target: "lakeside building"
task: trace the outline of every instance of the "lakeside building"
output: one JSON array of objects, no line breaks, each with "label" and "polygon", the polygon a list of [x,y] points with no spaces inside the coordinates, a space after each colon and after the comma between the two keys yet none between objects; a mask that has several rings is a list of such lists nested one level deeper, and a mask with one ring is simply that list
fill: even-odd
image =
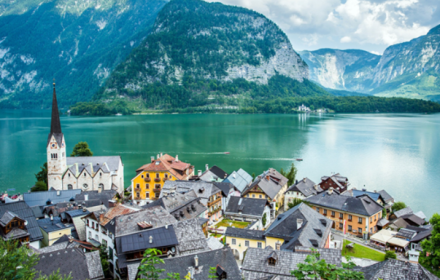
[{"label": "lakeside building", "polygon": [[251,175],[250,175],[244,170],[240,168],[238,171],[233,171],[223,182],[231,183],[235,188],[237,193],[236,196],[241,196],[242,193],[245,189],[247,187],[251,184],[253,179]]},{"label": "lakeside building", "polygon": [[142,166],[136,170],[136,176],[131,181],[131,188],[134,201],[139,205],[144,205],[159,198],[162,188],[166,181],[187,180],[194,175],[194,166],[188,163],[183,162],[178,159],[178,154],[175,158],[167,154],[158,154],[156,159],[151,156],[151,162]]},{"label": "lakeside building", "polygon": [[321,181],[319,184],[320,188],[325,191],[331,188],[339,193],[341,193],[347,190],[348,186],[350,186],[350,183],[347,177],[342,176],[338,173],[337,173],[330,176],[325,176],[321,177]]},{"label": "lakeside building", "polygon": [[[263,229],[267,225],[271,224],[271,217],[270,213],[271,209],[271,204],[265,200],[261,199],[250,198],[236,197],[231,197],[227,206],[224,213],[225,218],[232,220],[241,221],[252,222],[252,228]],[[265,217],[265,222],[263,225],[263,217]]]},{"label": "lakeside building", "polygon": [[286,190],[285,195],[284,209],[286,212],[289,208],[289,203],[292,203],[295,199],[299,199],[303,200],[307,198],[315,195],[322,192],[323,191],[320,187],[320,186],[316,184],[311,180],[306,177],[301,180],[300,181],[296,180],[295,184],[291,186]]},{"label": "lakeside building", "polygon": [[205,166],[205,172],[202,173],[202,171],[198,169],[198,176],[201,180],[209,182],[221,182],[225,179],[226,179],[228,175],[225,171],[220,168],[216,166],[212,166],[210,169],[207,163]]},{"label": "lakeside building", "polygon": [[41,219],[37,221],[38,224],[43,235],[43,239],[42,242],[44,246],[50,246],[54,243],[61,237],[65,235],[71,236],[72,232],[72,229],[74,229],[74,225],[71,223],[63,224],[60,217],[50,217],[52,218]]},{"label": "lakeside building", "polygon": [[264,248],[267,246],[280,250],[293,251],[296,246],[301,246],[309,248],[330,248],[331,230],[333,222],[329,219],[322,216],[304,203],[302,203],[282,214],[277,217],[267,230],[257,230],[234,228],[227,228],[225,233],[226,243],[230,245],[233,250],[236,257],[242,261],[244,252],[250,248]]},{"label": "lakeside building", "polygon": [[334,223],[333,227],[337,230],[359,236],[368,239],[369,235],[375,234],[378,230],[377,224],[382,217],[382,211],[383,207],[368,195],[362,195],[358,197],[355,197],[340,195],[334,191],[332,187],[327,191],[322,193],[308,198],[305,201],[309,202],[315,211],[331,219]]},{"label": "lakeside building", "polygon": [[66,153],[66,144],[64,136],[62,132],[56,94],[55,84],[54,82],[51,121],[51,126],[46,148],[47,155],[48,189],[63,190],[80,189],[85,191],[92,190],[115,190],[119,193],[122,193],[124,189],[124,168],[120,156],[102,156],[80,157],[68,157]]}]

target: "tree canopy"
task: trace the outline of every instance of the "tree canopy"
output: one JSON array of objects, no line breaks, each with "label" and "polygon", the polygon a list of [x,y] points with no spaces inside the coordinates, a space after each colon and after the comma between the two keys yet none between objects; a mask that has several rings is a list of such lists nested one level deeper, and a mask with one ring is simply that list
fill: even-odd
[{"label": "tree canopy", "polygon": [[33,187],[31,188],[31,192],[42,191],[46,191],[48,190],[47,173],[47,163],[48,162],[44,163],[42,167],[39,168],[41,169],[35,176],[37,180],[37,181]]},{"label": "tree canopy", "polygon": [[288,179],[288,186],[292,186],[295,181],[296,176],[297,172],[297,168],[295,166],[293,162],[292,163],[290,168],[287,172],[282,169],[280,171],[281,174]]},{"label": "tree canopy", "polygon": [[400,202],[395,202],[392,207],[392,211],[394,212],[398,211],[407,207],[405,203],[403,202],[402,202],[398,201]]},{"label": "tree canopy", "polygon": [[73,151],[71,154],[72,157],[83,157],[93,156],[93,152],[91,151],[87,142],[79,142],[74,146]]},{"label": "tree canopy", "polygon": [[435,213],[430,220],[430,224],[431,224],[433,228],[431,238],[424,240],[421,244],[423,251],[420,255],[419,261],[423,266],[434,274],[438,277],[440,277],[440,214]]}]

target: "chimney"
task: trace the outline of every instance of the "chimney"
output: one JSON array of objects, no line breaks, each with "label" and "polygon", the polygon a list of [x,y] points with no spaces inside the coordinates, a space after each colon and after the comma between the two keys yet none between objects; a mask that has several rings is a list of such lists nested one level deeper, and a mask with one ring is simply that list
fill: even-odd
[{"label": "chimney", "polygon": [[298,180],[295,180],[295,184],[299,183],[298,182]]},{"label": "chimney", "polygon": [[152,244],[153,242],[153,237],[151,236],[149,236],[149,243]]},{"label": "chimney", "polygon": [[151,156],[151,162],[154,162],[154,156]]},{"label": "chimney", "polygon": [[50,214],[50,220],[53,221],[53,216],[54,215]]},{"label": "chimney", "polygon": [[58,189],[57,192],[57,196],[60,196],[61,193]]},{"label": "chimney", "polygon": [[164,156],[163,155],[163,153],[160,153],[160,157]]},{"label": "chimney", "polygon": [[178,159],[178,155],[176,155],[175,160],[178,161],[180,161]]},{"label": "chimney", "polygon": [[85,194],[84,196],[84,200],[87,201],[88,201],[88,194]]},{"label": "chimney", "polygon": [[157,159],[159,159],[159,154],[157,154]]},{"label": "chimney", "polygon": [[99,217],[99,220],[102,221],[103,221],[104,217],[104,215],[102,212]]},{"label": "chimney", "polygon": [[209,169],[209,168],[208,164],[205,164],[205,170],[208,171]]},{"label": "chimney", "polygon": [[314,185],[314,189],[317,190],[318,190],[318,185]]},{"label": "chimney", "polygon": [[303,223],[303,219],[301,219],[297,218],[297,230],[298,230],[302,227]]},{"label": "chimney", "polygon": [[303,178],[303,182],[306,183],[306,178]]},{"label": "chimney", "polygon": [[109,208],[112,208],[116,206],[116,202],[113,200],[109,200],[108,203]]},{"label": "chimney", "polygon": [[329,193],[327,194],[333,194],[333,189],[334,191],[333,187],[330,187],[327,192]]},{"label": "chimney", "polygon": [[198,170],[198,176],[202,176],[202,170]]},{"label": "chimney", "polygon": [[86,212],[87,210],[85,206],[83,209],[83,212]]},{"label": "chimney", "polygon": [[198,258],[197,254],[194,258],[195,264],[195,268],[198,269]]}]

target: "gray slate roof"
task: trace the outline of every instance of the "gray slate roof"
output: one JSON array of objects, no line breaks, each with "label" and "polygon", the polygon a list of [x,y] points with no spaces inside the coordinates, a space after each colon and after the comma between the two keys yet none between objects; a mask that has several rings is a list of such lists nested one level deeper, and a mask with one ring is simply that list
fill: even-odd
[{"label": "gray slate roof", "polygon": [[[285,280],[286,279],[297,279],[291,275],[290,271],[297,269],[297,265],[304,262],[309,253],[312,251],[304,249],[301,253],[297,248],[296,252],[274,250],[269,247],[265,249],[249,248],[247,251],[242,267],[243,275],[246,280],[265,279],[271,279],[270,276],[279,276],[275,279]],[[327,263],[333,264],[339,266],[341,265],[341,251],[336,249],[318,249],[321,259],[325,259]],[[277,258],[276,265],[268,265],[268,258],[269,256]]]},{"label": "gray slate roof", "polygon": [[215,250],[223,248],[224,246],[218,239],[213,236],[210,236],[206,241],[209,249],[211,250]]},{"label": "gray slate roof", "polygon": [[[116,238],[116,242],[117,250],[118,254],[125,254],[129,252],[143,251],[149,248],[158,248],[163,247],[174,246],[178,244],[176,236],[172,225],[166,227],[154,228],[150,230],[123,236]],[[152,237],[152,243],[150,243],[150,237]]]},{"label": "gray slate roof", "polygon": [[56,231],[63,230],[67,228],[74,228],[74,225],[72,224],[63,224],[60,217],[55,217],[54,216],[53,221],[49,218],[37,220],[37,222],[40,228],[47,233]]},{"label": "gray slate roof", "polygon": [[184,256],[164,259],[165,263],[157,265],[157,268],[166,270],[160,275],[160,279],[166,278],[166,273],[178,273],[181,275],[188,275],[188,267],[194,267],[195,263],[194,257],[197,255],[199,264],[199,269],[195,270],[194,279],[197,280],[204,280],[208,279],[210,267],[216,267],[219,265],[227,274],[227,280],[241,280],[240,272],[236,261],[231,250],[230,247],[226,248],[215,250]]},{"label": "gray slate roof", "polygon": [[223,180],[227,177],[227,173],[223,170],[220,168],[216,166],[212,166],[209,170],[205,171],[200,177],[201,180],[209,182],[212,180]]},{"label": "gray slate roof", "polygon": [[252,176],[247,173],[247,172],[240,168],[238,171],[234,171],[222,182],[228,182],[232,184],[238,191],[243,192],[246,187],[252,182]]},{"label": "gray slate roof", "polygon": [[382,190],[378,192],[382,197],[386,203],[391,202],[395,199],[384,190]]},{"label": "gray slate roof", "polygon": [[419,264],[415,264],[408,262],[393,259],[389,259],[366,267],[357,267],[353,270],[361,271],[363,272],[366,280],[376,280],[380,279],[385,280],[437,280],[439,279]]},{"label": "gray slate roof", "polygon": [[37,221],[31,208],[23,201],[19,201],[15,202],[9,203],[4,204],[0,203],[0,217],[2,217],[6,211],[10,211],[22,219],[27,221],[26,229],[30,235],[29,240],[31,242],[43,239],[43,236],[38,225]]},{"label": "gray slate roof", "polygon": [[81,189],[75,189],[73,190],[50,191],[33,192],[29,193],[23,193],[23,199],[29,207],[38,206],[43,206],[47,205],[47,201],[50,200],[52,205],[61,202],[69,202],[71,198],[74,198],[77,194],[81,193]]},{"label": "gray slate roof", "polygon": [[[290,191],[297,191],[301,193],[306,197],[308,197],[312,195],[315,195],[323,191],[319,185],[317,185],[312,181],[306,177],[306,178],[303,179],[299,181],[296,181],[294,185],[290,186],[286,192],[285,193],[289,192]],[[317,189],[315,189],[315,184],[317,187]]]},{"label": "gray slate roof", "polygon": [[379,212],[384,208],[369,196],[365,195],[358,197],[354,197],[341,195],[333,193],[329,195],[327,191],[322,193],[305,199],[313,205],[326,207],[337,210],[340,210],[365,216],[370,216]]},{"label": "gray slate roof", "polygon": [[[296,246],[301,246],[309,248],[324,248],[327,238],[330,233],[333,221],[325,217],[315,211],[310,207],[303,203],[302,203],[280,215],[277,218],[266,231],[264,235],[281,238],[286,240],[280,249],[293,251]],[[298,219],[302,219],[303,223],[299,229],[297,227],[297,223]],[[326,221],[325,226],[322,221]],[[316,246],[312,243],[319,244]]]},{"label": "gray slate roof", "polygon": [[75,196],[75,200],[77,203],[81,203],[86,200],[85,199],[86,194],[88,197],[88,201],[97,201],[99,202],[94,204],[97,205],[104,204],[108,209],[109,205],[109,200],[112,200],[117,193],[117,191],[113,190],[103,190],[102,192],[94,191],[90,191],[82,192],[78,194]]},{"label": "gray slate roof", "polygon": [[398,211],[394,212],[394,215],[397,217],[395,218],[399,218],[405,215],[412,214],[413,214],[413,212],[411,208],[409,207],[407,207]]},{"label": "gray slate roof", "polygon": [[269,169],[255,179],[255,181],[248,187],[243,192],[244,195],[246,193],[256,186],[258,186],[269,198],[273,199],[279,193],[282,188],[287,182],[288,180],[276,170],[272,168]]},{"label": "gray slate roof", "polygon": [[225,214],[233,213],[238,215],[240,211],[244,215],[250,215],[255,216],[262,217],[267,203],[267,199],[260,199],[250,198],[231,196],[225,211]]},{"label": "gray slate roof", "polygon": [[222,192],[224,197],[227,197],[229,193],[230,190],[234,188],[234,185],[228,182],[213,182],[214,185],[220,189],[221,189]]},{"label": "gray slate roof", "polygon": [[254,240],[265,240],[264,234],[266,232],[261,230],[256,230],[244,229],[228,227],[225,232],[225,236],[243,238]]},{"label": "gray slate roof", "polygon": [[159,206],[154,207],[127,214],[114,218],[115,226],[115,236],[127,235],[139,231],[139,227],[137,223],[145,221],[153,225],[153,228],[157,228],[162,226],[174,224],[177,222],[175,218],[168,213],[163,207]]},{"label": "gray slate roof", "polygon": [[174,226],[175,233],[178,241],[177,250],[177,255],[186,255],[209,250],[209,248],[205,236],[197,218],[193,219],[187,220],[180,222]]},{"label": "gray slate roof", "polygon": [[101,279],[104,277],[99,254],[99,251],[96,251],[87,253],[83,253],[81,249],[77,248],[69,248],[40,254],[39,256],[39,260],[37,264],[34,268],[43,275],[49,275],[58,270],[60,270],[60,275],[68,275],[70,274],[73,280],[96,279]]},{"label": "gray slate roof", "polygon": [[166,195],[151,203],[141,206],[145,209],[151,208],[157,206],[162,206],[166,210],[178,220],[185,220],[195,218],[208,209],[200,202],[201,198],[197,197],[196,193],[191,189],[190,191],[184,194],[179,193],[175,193]]},{"label": "gray slate roof", "polygon": [[98,171],[100,169],[105,173],[114,172],[118,171],[119,165],[121,160],[120,156],[93,156],[89,157],[68,157],[66,158],[68,169],[76,176],[80,174],[84,169],[91,175]]},{"label": "gray slate roof", "polygon": [[8,210],[9,211],[5,211],[3,215],[1,216],[0,220],[0,224],[2,224],[2,226],[5,226],[16,217],[19,218],[17,215],[13,213]]},{"label": "gray slate roof", "polygon": [[198,181],[183,181],[179,180],[173,181],[167,180],[164,184],[161,192],[160,197],[166,196],[174,191],[183,194],[187,193],[193,189],[195,193],[201,200],[202,204],[206,206],[208,202],[209,197],[214,194],[222,191],[214,185],[214,184],[210,182]]}]

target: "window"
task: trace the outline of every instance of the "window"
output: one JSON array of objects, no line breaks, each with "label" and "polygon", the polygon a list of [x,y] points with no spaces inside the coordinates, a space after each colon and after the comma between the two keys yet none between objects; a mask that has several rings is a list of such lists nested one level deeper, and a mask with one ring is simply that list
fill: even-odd
[{"label": "window", "polygon": [[104,189],[104,184],[100,183],[99,186],[99,188]]},{"label": "window", "polygon": [[145,184],[145,189],[149,189],[149,184],[147,184],[149,183]]},{"label": "window", "polygon": [[149,194],[150,196],[149,192],[146,192],[146,198],[149,198]]},{"label": "window", "polygon": [[140,184],[138,182],[136,185],[136,188],[140,189],[138,188],[140,188]]},{"label": "window", "polygon": [[363,222],[361,217],[358,218],[358,223],[361,224],[363,223],[361,222]]},{"label": "window", "polygon": [[339,216],[340,219],[343,219],[343,213],[340,213]]},{"label": "window", "polygon": [[102,177],[102,172],[100,172],[100,177]]},{"label": "window", "polygon": [[88,188],[88,185],[87,184],[83,184],[83,188],[86,189]]},{"label": "window", "polygon": [[156,178],[159,178],[159,173],[156,173]]},{"label": "window", "polygon": [[70,184],[68,184],[68,190],[72,190],[73,188],[74,187]]},{"label": "window", "polygon": [[68,173],[68,177],[70,177],[70,173]]},{"label": "window", "polygon": [[168,174],[166,172],[165,177],[166,178],[168,178]]},{"label": "window", "polygon": [[331,214],[332,217],[335,217],[335,211],[332,211]]},{"label": "window", "polygon": [[327,210],[325,208],[323,211],[323,215],[327,215]]},{"label": "window", "polygon": [[370,225],[373,221],[373,217],[371,217],[370,220]]},{"label": "window", "polygon": [[245,246],[248,247],[249,247],[249,241],[247,239],[245,242]]},{"label": "window", "polygon": [[348,221],[352,221],[352,215],[348,215]]},{"label": "window", "polygon": [[99,237],[96,233],[95,238],[95,240],[98,241],[99,239]]},{"label": "window", "polygon": [[162,188],[161,187],[161,185],[159,184],[155,184],[155,188],[158,189]]},{"label": "window", "polygon": [[113,259],[113,250],[110,246],[108,249],[109,249],[109,254],[108,255],[111,260]]},{"label": "window", "polygon": [[352,232],[350,231],[352,231],[352,226],[350,224],[348,227],[348,231]]},{"label": "window", "polygon": [[58,159],[57,158],[57,154],[56,153],[52,153],[51,155],[51,159],[54,160]]},{"label": "window", "polygon": [[272,266],[275,266],[276,262],[277,261],[273,258],[269,258],[268,260],[268,264]]},{"label": "window", "polygon": [[236,239],[232,239],[232,245],[236,245]]},{"label": "window", "polygon": [[252,198],[255,198],[255,194],[252,194]]},{"label": "window", "polygon": [[262,242],[257,242],[257,248],[262,248]]},{"label": "window", "polygon": [[144,175],[141,175],[141,178],[144,178]]},{"label": "window", "polygon": [[319,214],[320,211],[320,208],[317,207],[316,210]]},{"label": "window", "polygon": [[370,233],[373,233],[373,228],[370,228]]},{"label": "window", "polygon": [[90,230],[89,233],[89,238],[92,238],[92,234]]},{"label": "window", "polygon": [[359,227],[358,229],[358,233],[360,233],[361,235],[362,231],[362,228]]},{"label": "window", "polygon": [[84,177],[86,177],[86,173],[84,173]]},{"label": "window", "polygon": [[374,221],[378,220],[377,219],[377,215],[374,216]]},{"label": "window", "polygon": [[262,195],[259,195],[260,200],[262,197]]},{"label": "window", "polygon": [[148,172],[146,175],[146,178],[149,178],[150,176]]},{"label": "window", "polygon": [[160,194],[161,193],[156,193],[155,196],[157,198],[159,198]]},{"label": "window", "polygon": [[343,227],[343,223],[339,223],[339,228],[342,229]]},{"label": "window", "polygon": [[107,241],[104,239],[102,239],[102,243],[101,244],[105,246],[106,248],[107,246]]}]

